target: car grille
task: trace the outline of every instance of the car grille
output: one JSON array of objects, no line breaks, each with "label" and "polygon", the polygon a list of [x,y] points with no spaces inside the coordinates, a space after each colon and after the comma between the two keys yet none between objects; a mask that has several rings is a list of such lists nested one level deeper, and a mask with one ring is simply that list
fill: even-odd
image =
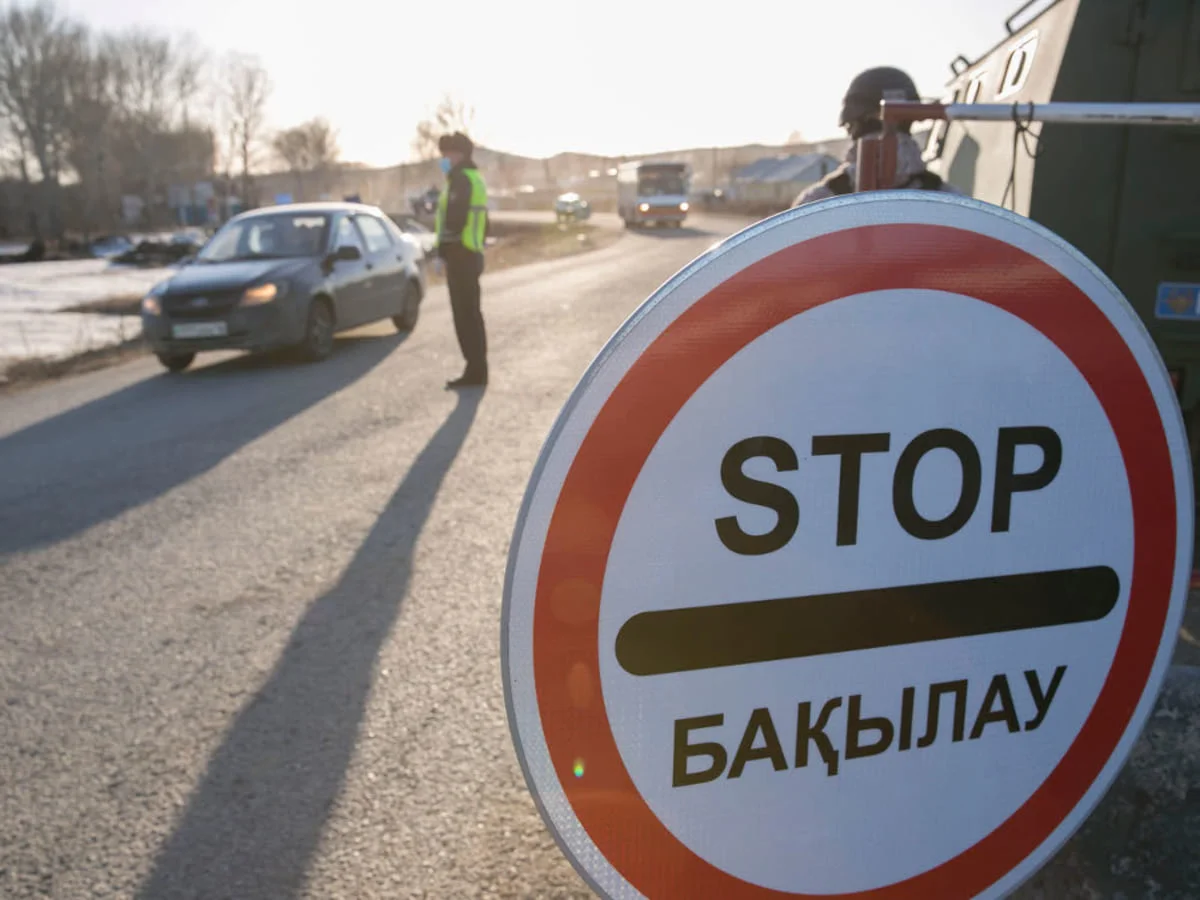
[{"label": "car grille", "polygon": [[229,313],[238,303],[241,292],[220,291],[222,292],[208,292],[166,297],[163,304],[164,312],[172,318],[187,319],[198,319],[218,317]]}]

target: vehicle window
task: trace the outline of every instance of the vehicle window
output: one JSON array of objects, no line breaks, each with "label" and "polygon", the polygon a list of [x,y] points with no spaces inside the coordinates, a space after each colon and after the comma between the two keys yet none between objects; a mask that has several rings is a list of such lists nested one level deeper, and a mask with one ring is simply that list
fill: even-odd
[{"label": "vehicle window", "polygon": [[639,177],[638,193],[646,196],[665,195],[680,195],[685,193],[684,180],[681,174],[670,171],[652,171],[641,173]]},{"label": "vehicle window", "polygon": [[391,235],[394,242],[402,241],[405,228],[389,217],[384,223],[385,226]]},{"label": "vehicle window", "polygon": [[1015,46],[1011,53],[999,88],[996,95],[996,99],[1004,99],[1013,95],[1020,91],[1029,75],[1038,43],[1038,33],[1034,33]]},{"label": "vehicle window", "polygon": [[231,259],[237,256],[237,249],[240,242],[242,229],[231,226],[227,226],[216,233],[199,255],[200,259],[216,261]]},{"label": "vehicle window", "polygon": [[980,73],[973,77],[968,86],[964,102],[967,103],[975,103],[980,95],[983,82],[986,73]]},{"label": "vehicle window", "polygon": [[350,217],[346,216],[340,220],[338,228],[336,247],[351,246],[357,247],[365,256],[367,251],[356,227]]},{"label": "vehicle window", "polygon": [[206,262],[224,262],[238,259],[306,257],[319,255],[324,248],[329,221],[325,215],[287,213],[260,215],[230,222],[220,230],[197,255],[197,259]]},{"label": "vehicle window", "polygon": [[367,245],[371,253],[380,253],[392,249],[391,239],[382,223],[377,219],[371,216],[357,216],[355,220],[364,235]]}]

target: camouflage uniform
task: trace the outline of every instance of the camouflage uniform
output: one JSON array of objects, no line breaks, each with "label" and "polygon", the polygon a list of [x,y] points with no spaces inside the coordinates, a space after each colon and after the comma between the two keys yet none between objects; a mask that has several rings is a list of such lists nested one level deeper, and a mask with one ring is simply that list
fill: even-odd
[{"label": "camouflage uniform", "polygon": [[[900,188],[935,190],[962,195],[960,191],[926,170],[919,145],[911,135],[902,132],[897,134],[897,160],[895,181],[893,187]],[[812,185],[797,196],[792,205],[794,207],[841,194],[850,193],[856,190],[856,168],[857,142],[851,144],[843,164],[817,183]]]}]

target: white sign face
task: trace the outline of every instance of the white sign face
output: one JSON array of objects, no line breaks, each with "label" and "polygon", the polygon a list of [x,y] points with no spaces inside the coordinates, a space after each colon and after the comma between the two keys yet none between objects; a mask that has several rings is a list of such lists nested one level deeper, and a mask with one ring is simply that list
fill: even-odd
[{"label": "white sign face", "polygon": [[1123,763],[1153,703],[1172,650],[1185,599],[1192,537],[1191,480],[1183,428],[1165,368],[1128,303],[1078,253],[1027,220],[962,198],[880,193],[791,211],[733,238],[669,282],[618,334],[578,388],[542,454],[514,541],[505,601],[505,678],[513,730],[529,784],[563,849],[598,891],[609,896],[854,896],[869,890],[889,897],[1001,895],[1032,874],[1085,819]]},{"label": "white sign face", "polygon": [[[634,782],[654,813],[693,851],[729,873],[780,890],[822,893],[871,889],[912,877],[971,847],[1016,811],[1062,759],[1100,693],[1121,635],[1132,563],[1132,518],[1121,453],[1101,407],[1079,372],[1033,327],[980,301],[931,292],[886,291],[843,299],[789,320],[744,348],[694,394],[656,444],[625,506],[611,554],[601,602],[600,646],[612,648],[627,622],[630,662],[702,664],[709,637],[691,634],[711,626],[684,610],[771,600],[779,607],[753,609],[776,626],[760,635],[728,608],[715,640],[739,634],[746,657],[786,652],[792,639],[799,657],[658,674],[629,674],[614,653],[600,654],[602,685],[613,733]],[[1087,620],[1075,627],[1005,630],[1023,593],[1048,607],[1071,598],[1058,579],[983,592],[971,579],[1093,568],[1112,570],[1112,597],[1082,596]],[[674,778],[675,723],[722,716],[722,724],[688,730],[689,742],[719,741],[728,751],[722,775],[701,754],[688,762],[697,773]],[[798,704],[810,703],[812,722],[831,699],[840,701],[809,742],[807,764],[796,769]],[[887,717],[894,734],[865,730],[859,738],[867,755],[849,760],[850,698],[856,695],[861,718]],[[929,744],[921,747],[931,684],[965,682],[964,696],[948,695]],[[639,638],[637,614],[674,609],[677,615]],[[992,717],[975,718],[991,683],[988,675],[1002,676]],[[739,763],[736,752],[756,709],[763,709],[749,754]],[[1026,679],[1028,670],[1049,701],[1043,722]],[[1014,475],[1035,473],[1040,489],[1012,492]],[[817,360],[824,375],[814,390],[796,390]],[[1008,509],[1007,529],[992,530],[997,502]],[[925,453],[916,441],[954,423]],[[986,346],[969,349],[961,335],[988,334]],[[754,491],[782,511],[736,498]],[[930,639],[961,627],[970,639]],[[911,586],[911,599],[886,593],[895,586]],[[1029,397],[1031,382],[1057,385]],[[822,758],[823,733],[837,756]],[[885,645],[853,652],[864,639]],[[923,584],[944,592],[923,599]],[[928,827],[911,827],[917,809]],[[1061,461],[1064,448],[1087,448]],[[966,713],[956,734],[953,713]]]}]

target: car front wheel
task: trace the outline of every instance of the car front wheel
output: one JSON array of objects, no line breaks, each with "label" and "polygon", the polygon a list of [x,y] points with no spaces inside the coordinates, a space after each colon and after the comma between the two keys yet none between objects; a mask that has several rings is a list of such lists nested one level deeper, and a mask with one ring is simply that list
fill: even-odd
[{"label": "car front wheel", "polygon": [[171,372],[175,373],[180,372],[188,368],[194,360],[196,355],[193,351],[188,353],[156,353],[156,356],[162,365]]},{"label": "car front wheel", "polygon": [[408,332],[414,330],[419,317],[421,296],[419,290],[409,281],[404,288],[404,297],[401,306],[401,313],[392,317],[393,323],[399,332]]},{"label": "car front wheel", "polygon": [[319,297],[310,304],[304,339],[301,344],[302,353],[309,361],[321,361],[332,353],[334,329],[334,320],[332,310],[328,301]]}]

